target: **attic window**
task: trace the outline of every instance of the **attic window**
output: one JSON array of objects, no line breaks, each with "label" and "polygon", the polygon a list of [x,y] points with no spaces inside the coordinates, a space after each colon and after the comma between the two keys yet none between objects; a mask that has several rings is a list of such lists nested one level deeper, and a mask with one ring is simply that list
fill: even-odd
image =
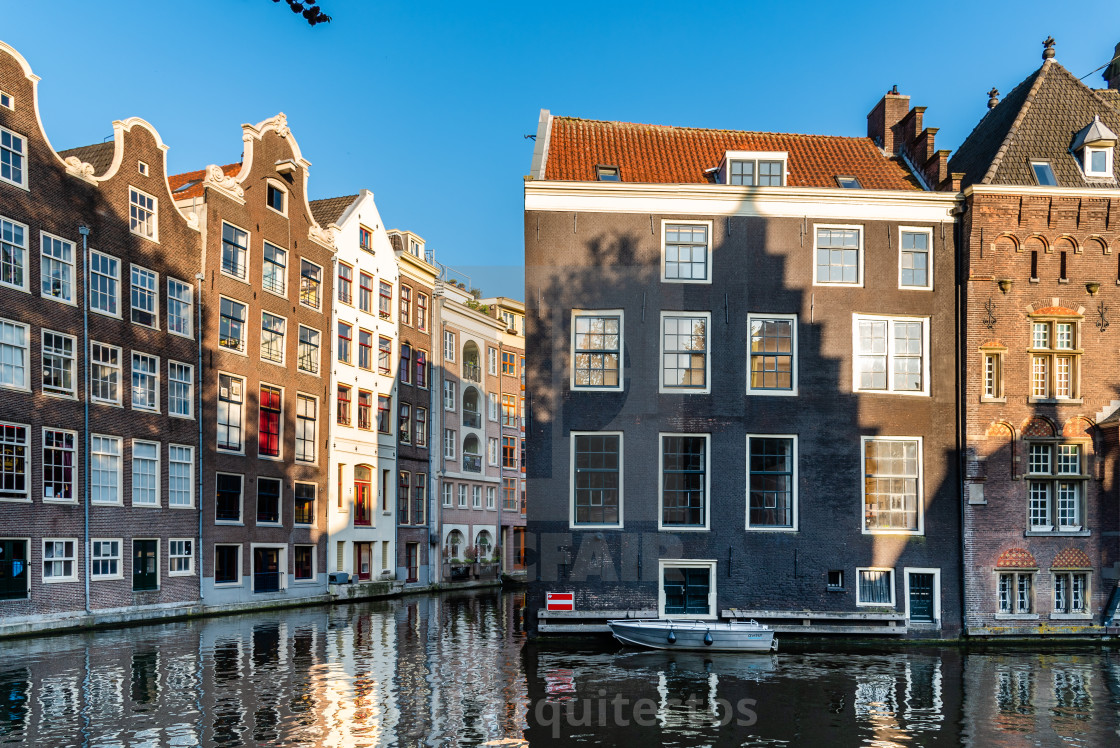
[{"label": "attic window", "polygon": [[621,181],[620,178],[619,168],[617,166],[607,165],[598,165],[596,168],[597,177],[598,181],[609,181],[616,182]]},{"label": "attic window", "polygon": [[1031,167],[1037,182],[1039,186],[1056,186],[1057,184],[1051,164],[1045,161],[1031,161]]},{"label": "attic window", "polygon": [[850,189],[861,189],[862,186],[856,177],[846,176],[836,176],[836,181],[841,188]]},{"label": "attic window", "polygon": [[138,161],[138,171],[140,175],[147,176],[149,173],[149,169],[148,164],[142,161]]},{"label": "attic window", "polygon": [[1112,148],[1095,148],[1085,147],[1083,153],[1083,167],[1087,176],[1107,177],[1112,175]]},{"label": "attic window", "polygon": [[720,180],[723,184],[747,186],[784,186],[788,154],[784,152],[761,152],[727,151],[720,169]]},{"label": "attic window", "polygon": [[202,180],[190,180],[179,187],[174,191],[177,193],[185,191],[198,184]]},{"label": "attic window", "polygon": [[14,110],[14,102],[12,96],[6,92],[0,91],[0,106],[5,108]]}]

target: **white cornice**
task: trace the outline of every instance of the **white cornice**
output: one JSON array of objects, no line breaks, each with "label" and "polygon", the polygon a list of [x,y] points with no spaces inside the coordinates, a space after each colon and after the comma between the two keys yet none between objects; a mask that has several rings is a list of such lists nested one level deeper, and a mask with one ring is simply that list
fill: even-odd
[{"label": "white cornice", "polygon": [[976,194],[1007,195],[1022,195],[1044,197],[1060,197],[1120,198],[1120,188],[1068,188],[1049,186],[988,185],[974,184],[965,188],[962,194],[966,197]]},{"label": "white cornice", "polygon": [[599,182],[556,182],[531,180],[525,182],[525,211],[550,211],[706,215],[762,217],[813,217],[876,220],[953,221],[951,211],[962,198],[959,193],[917,191],[847,190],[828,188],[749,187],[731,185],[603,183]]}]

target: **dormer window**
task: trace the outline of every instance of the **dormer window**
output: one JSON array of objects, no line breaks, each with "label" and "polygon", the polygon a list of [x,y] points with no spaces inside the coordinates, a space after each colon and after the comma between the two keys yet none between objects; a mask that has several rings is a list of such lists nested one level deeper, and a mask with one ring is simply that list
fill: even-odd
[{"label": "dormer window", "polygon": [[720,182],[724,184],[747,186],[784,186],[788,156],[787,152],[751,152],[727,151],[720,169]]},{"label": "dormer window", "polygon": [[1045,161],[1031,161],[1031,167],[1036,180],[1039,186],[1056,186],[1057,184],[1051,164]]},{"label": "dormer window", "polygon": [[596,168],[597,177],[598,181],[606,181],[617,182],[621,181],[620,178],[619,168],[617,166],[609,165],[598,165]]},{"label": "dormer window", "polygon": [[1113,153],[1119,137],[1100,121],[1099,116],[1095,116],[1093,121],[1074,136],[1071,150],[1077,158],[1085,176],[1096,178],[1113,178]]},{"label": "dormer window", "polygon": [[1112,175],[1112,148],[1092,148],[1086,147],[1084,150],[1083,165],[1086,175],[1093,176],[1108,177]]},{"label": "dormer window", "polygon": [[856,177],[846,176],[836,176],[836,180],[839,186],[839,187],[847,189],[861,189],[862,186]]}]

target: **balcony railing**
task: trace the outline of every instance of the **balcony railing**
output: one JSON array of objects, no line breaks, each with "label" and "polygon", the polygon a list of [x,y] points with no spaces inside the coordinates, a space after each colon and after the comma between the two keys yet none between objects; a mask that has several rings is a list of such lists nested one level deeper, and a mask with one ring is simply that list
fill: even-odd
[{"label": "balcony railing", "polygon": [[255,593],[274,592],[281,589],[281,572],[255,572],[253,575],[253,589]]},{"label": "balcony railing", "polygon": [[463,460],[463,470],[467,472],[481,473],[482,469],[482,458],[478,455],[464,455]]},{"label": "balcony railing", "polygon": [[472,362],[464,362],[462,375],[464,379],[478,383],[480,383],[482,378],[481,372],[481,368],[478,363]]},{"label": "balcony railing", "polygon": [[463,410],[463,426],[471,428],[481,428],[482,422],[481,414],[475,411]]}]

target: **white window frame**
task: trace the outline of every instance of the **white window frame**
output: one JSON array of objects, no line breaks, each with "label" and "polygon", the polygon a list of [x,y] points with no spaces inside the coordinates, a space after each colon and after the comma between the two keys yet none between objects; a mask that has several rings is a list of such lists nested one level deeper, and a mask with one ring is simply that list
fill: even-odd
[{"label": "white window frame", "polygon": [[[1110,147],[1104,147],[1084,146],[1083,151],[1082,163],[1081,165],[1085,176],[1097,178],[1109,178],[1113,177],[1113,167],[1114,169],[1113,154],[1114,148]],[[1102,171],[1095,171],[1090,168],[1091,164],[1092,156],[1096,152],[1104,152],[1106,159],[1106,168]]]},{"label": "white window frame", "polygon": [[[748,395],[789,397],[798,395],[798,372],[799,368],[798,333],[798,314],[770,314],[758,312],[748,313],[747,322],[747,354],[746,377],[746,391]],[[756,388],[752,387],[751,366],[752,354],[750,348],[752,335],[751,330],[753,321],[766,321],[767,320],[791,321],[792,325],[791,354],[791,388],[787,390],[780,389]]]},{"label": "white window frame", "polygon": [[[157,441],[132,439],[130,461],[132,466],[131,481],[132,492],[130,506],[138,508],[149,508],[160,509],[162,504],[162,495],[161,444]],[[137,445],[151,446],[155,447],[155,469],[154,473],[155,483],[155,502],[141,503],[136,501],[137,481],[136,467],[138,462],[136,455],[136,449]]]},{"label": "white window frame", "polygon": [[[217,588],[226,588],[239,587],[243,585],[244,573],[244,547],[243,543],[228,543],[216,542],[212,547],[212,564],[210,568],[213,570],[214,586]],[[237,576],[236,581],[230,582],[220,582],[216,581],[217,557],[217,548],[220,547],[236,547],[238,550],[237,555],[236,568]],[[222,524],[230,524],[227,521]]]},{"label": "white window frame", "polygon": [[[789,173],[788,160],[788,151],[726,151],[721,164],[721,182],[725,185],[739,187],[758,187],[787,186]],[[782,163],[782,185],[758,185],[759,177],[758,161],[777,162]],[[754,185],[734,185],[731,181],[731,168],[732,162],[747,162],[748,160],[754,162]]]},{"label": "white window frame", "polygon": [[[229,377],[231,387],[236,381],[241,383],[241,401],[239,405],[240,415],[238,426],[240,432],[239,445],[236,450],[222,445],[219,439],[219,428],[216,428],[215,443],[215,448],[219,453],[244,455],[246,448],[246,437],[247,425],[245,421],[247,385],[246,378],[219,370],[217,379],[218,387],[218,404],[222,403],[220,392],[221,387],[220,383],[223,376]],[[215,424],[220,427],[217,410],[215,410]],[[230,425],[227,420],[226,427]]]},{"label": "white window frame", "polygon": [[496,510],[496,489],[493,485],[486,488],[486,510]]},{"label": "white window frame", "polygon": [[454,484],[448,481],[443,481],[441,485],[442,506],[450,508],[454,506]]},{"label": "white window frame", "polygon": [[[1088,517],[1088,490],[1090,479],[1087,468],[1091,440],[1054,438],[1044,439],[1024,439],[1027,456],[1026,468],[1022,476],[1027,486],[1026,519],[1027,535],[1083,535],[1087,533],[1086,529]],[[1059,525],[1060,505],[1059,488],[1062,483],[1072,483],[1077,489],[1077,513],[1080,525]],[[1031,514],[1031,488],[1036,482],[1047,485],[1047,525],[1033,525]],[[1059,449],[1068,446],[1078,447],[1078,473],[1059,473]],[[1032,470],[1030,455],[1034,446],[1044,446],[1048,451],[1049,472],[1037,473]]]},{"label": "white window frame", "polygon": [[468,505],[467,494],[468,485],[464,483],[458,483],[458,508],[467,508]]},{"label": "white window frame", "polygon": [[[168,576],[173,577],[194,576],[195,572],[195,556],[198,546],[196,539],[192,538],[177,538],[173,537],[168,539]],[[191,544],[191,551],[189,555],[177,554],[174,553],[174,544],[186,542]],[[172,560],[188,558],[188,570],[172,571]]]},{"label": "white window frame", "polygon": [[[930,347],[930,318],[918,316],[886,316],[852,312],[852,393],[929,397],[930,391],[931,352]],[[899,322],[906,323],[920,322],[922,326],[922,341],[921,368],[922,388],[918,390],[895,390],[895,381],[894,360],[897,354],[893,351],[893,333],[894,325]],[[886,322],[886,350],[883,355],[886,359],[886,389],[864,389],[859,386],[860,368],[860,347],[859,325],[860,321],[879,321]]]},{"label": "white window frame", "polygon": [[[291,254],[288,250],[268,241],[264,241],[262,249],[262,275],[261,288],[265,292],[278,297],[287,299],[289,266],[289,259]],[[270,248],[282,254],[284,262],[282,266],[281,278],[282,292],[269,288],[265,281],[266,272],[265,271],[268,265],[276,266],[276,263],[266,259],[266,251]]]},{"label": "white window frame", "polygon": [[[130,263],[130,310],[129,321],[133,324],[150,329],[160,330],[160,315],[159,282],[160,274],[135,263]],[[138,287],[146,292],[150,290],[152,302],[152,308],[150,312],[152,319],[152,325],[137,321],[132,317],[135,311],[147,312],[133,304],[133,289]],[[134,278],[134,273],[149,274],[153,281],[152,288],[148,289],[137,285]]]},{"label": "white window frame", "polygon": [[14,97],[9,93],[0,89],[0,107],[15,111]]},{"label": "white window frame", "polygon": [[488,372],[490,376],[498,376],[498,349],[491,346],[487,346],[487,350]]},{"label": "white window frame", "polygon": [[[116,464],[116,497],[114,501],[98,500],[93,497],[92,487],[90,494],[90,503],[94,506],[124,506],[123,487],[124,440],[118,436],[99,434],[91,434],[90,449],[90,479],[92,484],[94,476],[101,472],[109,472],[95,467],[94,461],[97,456],[104,456],[108,458],[115,458]],[[115,443],[115,454],[94,446],[96,440],[104,440]]]},{"label": "white window frame", "polygon": [[[159,223],[158,219],[159,205],[159,199],[131,185],[129,185],[130,233],[157,243],[159,242]],[[146,211],[149,209],[133,201],[133,193],[151,200],[152,204],[150,211],[151,231],[150,235],[141,231],[138,231],[136,227],[132,226],[132,209],[134,205],[138,208]]]},{"label": "white window frame", "polygon": [[[22,262],[18,265],[22,271],[23,284],[19,285],[0,280],[0,287],[3,287],[30,293],[29,281],[30,269],[30,250],[29,246],[30,228],[25,224],[11,219],[5,216],[0,216],[0,241],[22,250]],[[22,234],[22,245],[7,241],[3,239],[3,224],[11,225],[14,239],[14,228],[20,229]]]},{"label": "white window frame", "polygon": [[[858,471],[859,481],[858,491],[861,532],[865,535],[898,535],[919,536],[924,535],[924,517],[925,507],[924,484],[924,439],[920,436],[861,435],[860,440],[859,467]],[[917,442],[917,459],[916,498],[917,526],[916,530],[892,529],[868,529],[866,518],[866,482],[865,478],[866,462],[866,444],[870,441],[886,441]]]},{"label": "white window frame", "polygon": [[[317,546],[312,544],[294,543],[293,546],[292,569],[292,585],[298,585],[317,584],[319,572],[318,567],[318,561]],[[304,579],[296,578],[295,573],[296,565],[295,567],[295,548],[311,548],[311,577]]]},{"label": "white window frame", "polygon": [[[41,540],[41,551],[39,567],[39,572],[42,584],[68,583],[79,581],[79,563],[81,544],[77,538],[48,537]],[[46,548],[48,543],[73,543],[73,556],[56,557],[52,560],[70,561],[72,573],[67,576],[55,576],[47,577],[45,573],[45,566],[48,561],[46,555]]]},{"label": "white window frame", "polygon": [[[289,191],[280,181],[272,178],[266,178],[265,203],[267,209],[281,216],[288,217]],[[281,195],[282,210],[278,210],[271,205],[268,200],[268,187],[270,186],[279,191]]]},{"label": "white window frame", "polygon": [[[42,366],[45,360],[45,343],[46,335],[54,335],[70,342],[70,354],[66,368],[69,370],[71,387],[67,388],[49,389],[44,380],[42,388],[45,395],[55,396],[76,399],[77,385],[77,366],[76,361],[78,352],[76,337],[41,327],[40,334],[40,361]],[[44,365],[42,373],[46,374]]]},{"label": "white window frame", "polygon": [[[662,311],[660,315],[659,328],[658,387],[659,394],[709,394],[711,390],[712,337],[711,332],[711,311]],[[666,352],[664,348],[665,330],[665,320],[676,317],[701,318],[705,319],[705,383],[703,387],[696,387],[669,385],[665,385],[665,360]]]},{"label": "white window frame", "polygon": [[[675,219],[661,219],[660,230],[660,280],[664,283],[687,284],[704,284],[708,285],[712,284],[713,264],[713,221],[709,220]],[[666,274],[666,231],[669,224],[674,225],[701,226],[706,227],[707,244],[706,251],[706,279],[688,279],[668,278]]]},{"label": "white window frame", "polygon": [[[168,509],[194,509],[194,499],[196,482],[195,469],[195,452],[193,446],[168,443]],[[189,499],[187,503],[172,503],[172,497],[174,493],[172,489],[172,482],[173,476],[171,470],[173,464],[188,465],[188,487],[187,494]],[[186,450],[189,456],[188,460],[172,460],[172,450]]]},{"label": "white window frame", "polygon": [[444,359],[446,362],[453,363],[456,361],[455,355],[456,351],[456,333],[452,331],[448,331],[444,330]]},{"label": "white window frame", "polygon": [[[75,257],[77,249],[74,243],[56,235],[41,230],[40,235],[40,297],[73,306],[77,305],[76,298],[77,280],[75,265]],[[70,292],[68,296],[56,296],[52,294],[43,293],[42,284],[46,279],[44,274],[47,264],[46,260],[47,256],[52,261],[60,263],[64,268],[69,267]],[[46,243],[43,239],[50,239],[70,246],[70,262],[56,258],[52,255],[46,255],[45,248]]]},{"label": "white window frame", "polygon": [[[712,441],[710,433],[658,432],[657,438],[658,460],[658,467],[657,522],[659,531],[680,532],[706,532],[710,530],[712,497],[711,492],[711,451]],[[704,523],[700,525],[663,525],[664,473],[664,451],[663,440],[667,437],[687,437],[694,438],[699,437],[705,439],[705,470]]]},{"label": "white window frame", "polygon": [[[1038,586],[1039,570],[1034,568],[1002,568],[996,567],[994,571],[996,586],[994,618],[998,620],[1039,620],[1038,607]],[[1000,577],[1006,575],[1010,577],[1013,587],[1010,591],[1012,598],[1012,612],[1005,612],[1001,610],[1000,587]],[[1030,578],[1030,611],[1020,611],[1018,593],[1019,579],[1024,576]]]},{"label": "white window frame", "polygon": [[445,428],[443,438],[443,456],[445,460],[452,460],[456,459],[456,453],[457,435],[454,430]]},{"label": "white window frame", "polygon": [[[317,521],[317,509],[319,497],[318,492],[318,484],[310,481],[303,481],[297,480],[292,483],[292,488],[293,524],[297,527],[311,527],[315,525]],[[295,520],[295,507],[299,492],[300,486],[310,486],[312,493],[312,503],[311,522],[307,523]],[[375,509],[374,498],[371,494],[371,517]]]},{"label": "white window frame", "polygon": [[488,437],[487,442],[487,464],[490,466],[498,466],[499,450],[499,440],[495,437]]},{"label": "white window frame", "polygon": [[[246,229],[229,221],[223,220],[219,239],[220,243],[218,255],[219,274],[244,283],[248,283],[251,252],[252,234]],[[239,275],[226,269],[224,259],[227,243],[224,238],[225,229],[227,225],[232,229],[245,233],[245,241],[243,262],[237,263],[235,268],[244,268],[244,275]],[[234,248],[239,246],[233,243]]]},{"label": "white window frame", "polygon": [[[300,273],[299,304],[304,307],[317,311],[321,311],[324,303],[324,273],[323,266],[304,257],[300,257]],[[303,286],[303,262],[319,270],[319,277],[317,289],[317,304],[313,305],[306,302]]]},{"label": "white window frame", "polygon": [[[625,389],[624,373],[624,361],[625,329],[624,310],[620,309],[599,310],[581,309],[572,309],[570,323],[570,348],[569,387],[571,391],[604,392],[619,392]],[[604,386],[581,385],[576,383],[576,356],[577,350],[576,333],[576,319],[583,317],[608,317],[617,315],[619,324],[618,371],[618,385]]]},{"label": "white window frame", "polygon": [[[297,370],[305,374],[318,377],[322,370],[322,360],[323,338],[321,330],[305,325],[299,324],[297,334]],[[316,359],[314,363],[314,370],[304,367],[303,362],[303,356],[300,352],[300,349],[303,345],[302,336],[300,333],[305,329],[318,335],[318,344],[316,347]]]},{"label": "white window frame", "polygon": [[[1091,598],[1093,583],[1093,570],[1076,568],[1051,568],[1050,572],[1051,586],[1051,609],[1050,620],[1091,620],[1093,616]],[[1083,611],[1066,611],[1059,609],[1057,597],[1057,577],[1062,576],[1068,578],[1069,588],[1065,594],[1072,596],[1073,577],[1079,575],[1085,576],[1085,587],[1082,593],[1084,607]],[[1072,603],[1068,606],[1072,608]]]},{"label": "white window frame", "polygon": [[[261,311],[260,344],[261,348],[259,357],[262,362],[284,367],[286,359],[287,322],[287,318],[281,315],[277,315],[270,311],[262,309]],[[265,348],[265,314],[280,320],[282,329],[279,334],[280,344],[280,360],[278,361],[269,358],[264,354]]]},{"label": "white window frame", "polygon": [[457,383],[455,380],[445,379],[443,382],[443,409],[446,411],[455,411],[457,403],[456,387]]},{"label": "white window frame", "polygon": [[[23,380],[22,384],[0,384],[0,388],[27,392],[31,391],[30,383],[31,371],[31,325],[0,317],[0,323],[22,329],[24,341],[23,346],[11,345],[12,349],[19,349],[23,351],[22,360]],[[10,344],[2,344],[1,350]]]},{"label": "white window frame", "polygon": [[[160,413],[160,391],[161,387],[160,378],[160,357],[151,355],[140,351],[132,350],[132,364],[130,370],[130,402],[133,410]],[[151,376],[155,378],[154,397],[154,406],[150,407],[136,404],[134,392],[135,386],[134,376],[136,369],[136,361],[138,356],[145,357],[149,359],[154,360],[155,364],[153,372],[149,374],[145,373],[145,376]]]},{"label": "white window frame", "polygon": [[674,617],[696,620],[714,620],[719,618],[717,581],[718,573],[718,561],[711,559],[659,559],[657,583],[658,587],[658,618],[667,618],[665,610],[664,574],[667,569],[674,568],[692,568],[707,567],[709,571],[709,613],[704,615],[696,614],[674,614]]},{"label": "white window frame", "polygon": [[[46,504],[74,504],[79,503],[80,488],[83,484],[79,469],[81,457],[79,450],[79,437],[77,431],[48,427],[42,427],[41,432],[41,440],[40,444],[42,449],[40,463],[42,471],[42,501]],[[48,432],[71,436],[73,446],[71,450],[62,449],[63,452],[69,451],[72,455],[70,488],[71,498],[46,497],[47,480],[46,472],[47,468],[46,459],[47,446],[46,442]]]},{"label": "white window frame", "polygon": [[[625,468],[625,436],[623,431],[571,431],[569,438],[569,529],[577,530],[614,529],[624,529]],[[576,463],[576,438],[581,436],[617,436],[619,445],[618,452],[619,459],[618,478],[619,492],[618,501],[618,523],[576,523],[576,489],[575,485]],[[660,451],[660,438],[658,444]]]},{"label": "white window frame", "polygon": [[[232,353],[248,357],[247,349],[249,312],[249,303],[231,297],[220,294],[218,306],[219,312],[218,349],[223,352]],[[241,307],[244,316],[240,319],[241,327],[241,334],[235,347],[231,347],[223,343],[221,327],[224,316],[221,311],[221,305],[224,301]]]},{"label": "white window frame", "polygon": [[[832,287],[863,287],[865,275],[865,229],[864,225],[842,224],[818,224],[814,223],[812,229],[812,250],[813,286]],[[817,245],[818,229],[856,230],[858,234],[857,265],[857,281],[853,283],[822,280],[818,279]]]},{"label": "white window frame", "polygon": [[471,490],[471,505],[472,509],[482,509],[482,493],[481,486],[477,485],[472,485]]},{"label": "white window frame", "polygon": [[[319,416],[321,411],[319,397],[297,390],[296,397],[295,443],[296,447],[293,457],[295,462],[305,464],[317,464],[319,453],[318,441],[319,435],[318,426]],[[311,439],[313,459],[307,460],[300,456],[301,452],[299,448],[301,441],[309,441],[301,437],[302,424],[309,420],[314,432]],[[314,418],[306,419],[300,416],[301,402],[305,400],[311,402],[314,407]]]},{"label": "white window frame", "polygon": [[[31,425],[12,422],[0,422],[0,426],[12,427],[24,430],[24,439],[22,443],[8,442],[3,443],[5,448],[9,446],[16,447],[22,446],[24,451],[24,486],[23,497],[8,497],[0,498],[0,501],[9,501],[31,503],[31,489],[33,482],[33,452],[31,442]],[[0,460],[0,468],[4,463]]]},{"label": "white window frame", "polygon": [[[90,312],[118,319],[122,319],[121,278],[122,260],[116,256],[90,248],[89,253],[89,273],[91,282],[88,291],[88,305]],[[105,294],[113,296],[116,312],[101,308],[94,303],[94,294],[93,281],[96,276],[107,279],[113,288],[113,294]],[[95,255],[116,265],[116,273],[111,275],[94,270],[94,259]]]},{"label": "white window frame", "polygon": [[[121,348],[103,342],[90,340],[89,362],[91,382],[90,396],[91,402],[121,406],[123,395],[123,352]],[[93,346],[98,346],[103,349],[116,352],[116,386],[117,395],[116,399],[101,398],[93,394],[94,390],[92,385],[96,380],[93,375],[93,367],[102,365],[112,368],[110,364],[104,364],[93,360]]]},{"label": "white window frame", "polygon": [[[90,538],[90,581],[118,580],[123,579],[123,569],[124,565],[123,550],[123,538]],[[95,562],[104,560],[113,560],[117,562],[117,573],[107,574],[94,572]],[[97,556],[96,551],[100,549],[95,546],[106,543],[117,543],[115,556],[101,554]]]},{"label": "white window frame", "polygon": [[[168,359],[168,413],[169,417],[183,418],[193,420],[194,416],[194,365]],[[175,383],[186,384],[186,396],[185,400],[187,407],[187,413],[176,412],[172,410],[171,388]],[[183,367],[188,377],[184,380],[174,378],[172,374],[173,366]]]},{"label": "white window frame", "polygon": [[[933,228],[929,227],[899,226],[898,231],[898,289],[903,290],[917,290],[932,291],[934,279],[934,243]],[[902,259],[904,251],[902,244],[903,234],[918,233],[927,235],[927,248],[926,252],[927,258],[927,285],[904,285],[902,281]]]},{"label": "white window frame", "polygon": [[[940,628],[942,619],[941,610],[941,569],[932,567],[903,567],[903,573],[905,608],[905,613],[908,625],[914,625]],[[933,574],[933,623],[919,622],[915,623],[910,621],[911,612],[910,605],[910,573],[918,573]]]},{"label": "white window frame", "polygon": [[[167,331],[173,335],[193,340],[194,319],[193,321],[194,310],[193,287],[188,282],[166,275],[167,310]],[[175,329],[172,323],[172,313],[173,303],[186,306],[185,315],[178,315],[180,319],[186,320],[186,331],[182,332]],[[186,301],[172,295],[172,283],[178,284],[186,290]]]},{"label": "white window frame", "polygon": [[21,188],[25,190],[29,190],[28,181],[29,183],[28,172],[29,162],[28,145],[28,141],[27,137],[19,134],[7,128],[0,126],[0,133],[7,133],[12,139],[17,139],[21,142],[23,151],[21,151],[22,165],[21,171],[22,177],[21,181],[17,181],[0,176],[0,181]]},{"label": "white window frame", "polygon": [[[856,605],[859,607],[886,607],[895,608],[897,604],[896,583],[896,570],[891,567],[856,567],[856,572],[854,581],[855,587]],[[890,588],[891,598],[889,604],[885,603],[864,601],[860,600],[860,574],[865,571],[884,572],[890,573]]]},{"label": "white window frame", "polygon": [[488,420],[497,423],[499,420],[500,407],[499,394],[495,392],[489,392],[487,396]]},{"label": "white window frame", "polygon": [[[797,434],[747,433],[746,439],[745,527],[748,531],[757,532],[797,532],[799,528],[799,447]],[[752,525],[750,519],[750,497],[751,489],[750,448],[752,439],[787,439],[792,441],[791,454],[792,465],[791,476],[791,527],[764,525]]]}]

